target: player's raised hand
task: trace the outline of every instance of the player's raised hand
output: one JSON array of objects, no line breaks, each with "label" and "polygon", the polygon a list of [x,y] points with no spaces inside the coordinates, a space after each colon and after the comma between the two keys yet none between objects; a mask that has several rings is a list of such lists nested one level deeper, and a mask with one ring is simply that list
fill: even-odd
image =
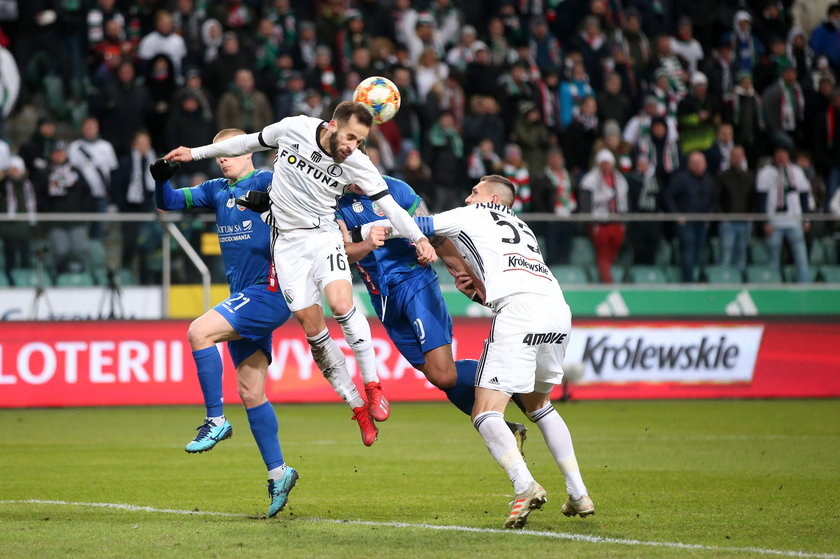
[{"label": "player's raised hand", "polygon": [[178,148],[174,149],[165,155],[163,159],[171,161],[182,162],[188,162],[193,160],[190,148],[183,146],[179,146]]},{"label": "player's raised hand", "polygon": [[381,226],[372,226],[369,231],[366,240],[369,244],[372,251],[384,245],[386,239],[387,239],[389,232],[388,228]]},{"label": "player's raised hand", "polygon": [[423,237],[417,241],[415,246],[418,257],[418,260],[421,264],[432,263],[436,262],[438,258],[434,249],[427,238]]}]

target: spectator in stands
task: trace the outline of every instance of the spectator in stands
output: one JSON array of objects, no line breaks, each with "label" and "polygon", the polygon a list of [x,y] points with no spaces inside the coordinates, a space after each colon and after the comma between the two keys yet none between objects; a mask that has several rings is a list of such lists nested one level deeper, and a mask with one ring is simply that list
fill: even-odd
[{"label": "spectator in stands", "polygon": [[5,121],[15,106],[20,90],[20,74],[15,60],[10,51],[6,49],[3,45],[0,45],[0,136],[3,135]]},{"label": "spectator in stands", "polygon": [[[666,185],[661,183],[657,177],[656,169],[651,163],[647,155],[641,154],[636,157],[635,167],[626,177],[628,185],[628,201],[629,211],[636,213],[660,213],[662,209],[662,198]],[[640,265],[655,265],[656,256],[662,233],[663,227],[661,222],[655,221],[648,222],[632,221],[626,227],[627,238],[633,248],[634,263]]]},{"label": "spectator in stands", "polygon": [[687,71],[688,63],[673,51],[670,36],[662,34],[656,38],[655,51],[649,62],[647,76],[658,82],[662,73],[669,78],[664,86],[660,84],[660,88],[670,92],[675,96],[677,102],[682,99],[686,91],[686,84],[689,78]]},{"label": "spectator in stands", "polygon": [[224,32],[221,48],[215,58],[207,64],[202,75],[204,85],[210,93],[214,100],[219,100],[227,90],[231,78],[237,70],[244,68],[253,70],[255,61],[253,55],[243,48],[235,32]]},{"label": "spectator in stands", "polygon": [[691,89],[683,100],[678,105],[678,123],[682,153],[686,154],[692,151],[704,151],[710,148],[715,140],[715,124],[720,119],[714,101],[708,93],[708,79],[702,72],[695,72],[691,78]]},{"label": "spectator in stands", "polygon": [[472,149],[468,159],[467,175],[470,179],[477,180],[486,175],[491,174],[497,174],[500,170],[502,166],[502,159],[496,152],[492,141],[488,138],[484,138]]},{"label": "spectator in stands", "polygon": [[607,150],[600,150],[595,157],[595,166],[580,180],[579,203],[581,213],[588,213],[602,221],[589,224],[588,229],[596,254],[596,260],[601,283],[613,283],[613,279],[611,267],[622,247],[625,235],[625,225],[620,222],[609,222],[609,216],[628,211],[628,184],[623,175],[616,169],[614,156]]},{"label": "spectator in stands", "polygon": [[141,60],[149,64],[159,55],[164,55],[171,61],[176,82],[180,84],[182,75],[182,63],[188,51],[183,37],[174,32],[173,20],[171,12],[164,10],[159,10],[155,16],[155,30],[144,37],[140,42],[137,53]]},{"label": "spectator in stands", "polygon": [[442,112],[429,131],[427,141],[428,154],[424,159],[432,170],[432,178],[437,187],[436,200],[439,211],[455,207],[460,199],[460,182],[463,172],[463,161],[464,155],[463,141],[455,126],[454,116],[448,112]]},{"label": "spectator in stands", "polygon": [[256,18],[254,10],[250,5],[242,0],[223,0],[218,2],[214,2],[209,5],[209,14],[222,23],[225,29],[235,32],[241,41],[247,41],[252,34],[256,24]]},{"label": "spectator in stands", "polygon": [[332,61],[332,52],[329,47],[322,45],[316,48],[315,57],[315,66],[304,72],[305,89],[311,89],[319,91],[324,97],[330,100],[339,98],[339,76],[334,67]]},{"label": "spectator in stands", "polygon": [[166,55],[157,55],[150,62],[144,82],[149,94],[151,106],[151,112],[146,118],[145,124],[152,138],[153,143],[160,152],[167,148],[165,143],[167,123],[172,107],[172,102],[178,86],[172,63]]},{"label": "spectator in stands", "polygon": [[[630,119],[624,128],[623,135],[624,142],[634,146],[650,137],[651,120],[658,115],[658,100],[654,97],[648,94],[644,99],[641,111]],[[669,136],[676,141],[678,134],[675,120],[670,118],[665,118]]]},{"label": "spectator in stands", "polygon": [[634,148],[635,153],[647,156],[654,170],[660,185],[669,185],[673,174],[680,169],[681,164],[679,143],[674,135],[670,133],[666,119],[660,116],[651,119],[649,133],[641,138]]},{"label": "spectator in stands", "polygon": [[568,166],[573,175],[577,177],[589,168],[594,143],[598,139],[600,130],[597,112],[597,103],[594,97],[588,97],[582,100],[580,110],[568,127],[563,136],[563,150],[566,157]]},{"label": "spectator in stands", "polygon": [[209,18],[204,21],[201,28],[203,52],[201,53],[200,58],[196,65],[203,67],[216,60],[221,50],[224,39],[224,31],[221,24],[217,19]]},{"label": "spectator in stands", "polygon": [[[106,211],[111,201],[111,194],[112,174],[119,168],[116,154],[112,144],[99,136],[100,129],[98,120],[90,115],[82,121],[81,131],[82,137],[70,144],[67,153],[70,164],[79,170],[84,177],[90,190],[92,199],[92,211],[102,213]],[[92,237],[101,238],[102,222],[94,222],[92,226]]]},{"label": "spectator in stands", "polygon": [[805,100],[804,94],[797,80],[796,70],[786,58],[781,67],[781,74],[779,79],[765,91],[763,95],[765,118],[769,131],[773,137],[788,136],[794,145],[799,145],[803,138],[803,131]]},{"label": "spectator in stands", "polygon": [[[32,173],[32,180],[38,201],[37,206],[39,210],[48,213],[79,213],[91,211],[91,191],[81,172],[69,162],[66,143],[59,141],[53,144],[47,167]],[[56,273],[80,272],[88,268],[89,242],[88,223],[80,221],[50,223],[48,235]]]},{"label": "spectator in stands", "polygon": [[764,53],[764,47],[760,40],[754,36],[752,28],[752,17],[746,10],[738,10],[733,19],[733,29],[732,42],[736,65],[737,69],[752,72],[758,60]]},{"label": "spectator in stands", "polygon": [[253,74],[249,69],[240,69],[235,74],[233,87],[220,98],[217,113],[217,125],[219,129],[235,128],[249,132],[261,131],[265,126],[274,122],[274,117],[268,98],[260,91],[255,89]]},{"label": "spectator in stands", "polygon": [[27,215],[29,219],[25,222],[10,221],[6,222],[0,222],[0,238],[3,242],[4,256],[4,269],[9,285],[15,286],[12,270],[18,268],[26,269],[31,268],[30,240],[36,236],[36,223],[35,215],[38,210],[35,188],[28,176],[23,159],[19,156],[12,156],[5,171],[5,175],[0,181],[0,211],[9,216]]},{"label": "spectator in stands", "polygon": [[434,0],[431,2],[430,13],[434,21],[440,43],[445,47],[451,46],[456,40],[458,36],[458,32],[461,28],[461,14],[459,8],[454,5],[450,0]]},{"label": "spectator in stands", "polygon": [[519,113],[514,125],[514,134],[515,140],[522,150],[527,168],[537,173],[546,166],[546,151],[555,139],[545,124],[537,106],[532,101],[525,101],[519,105]]},{"label": "spectator in stands", "polygon": [[649,39],[642,29],[641,24],[642,24],[641,15],[635,7],[628,7],[625,11],[624,23],[621,32],[621,37],[620,41],[625,52],[627,53],[629,61],[637,72],[643,71],[648,67],[652,51]]},{"label": "spectator in stands", "polygon": [[815,150],[815,161],[817,169],[826,179],[826,204],[823,211],[828,211],[827,204],[838,190],[840,186],[840,90],[834,90],[831,99],[831,104],[825,112],[819,116],[814,142]]},{"label": "spectator in stands", "polygon": [[565,167],[565,162],[562,151],[555,147],[547,149],[546,165],[542,170],[535,173],[536,177],[533,183],[534,212],[552,213],[560,219],[548,222],[546,239],[548,253],[545,257],[559,264],[568,264],[570,259],[571,241],[576,228],[576,224],[565,219],[577,210],[577,204],[574,185],[571,176]]},{"label": "spectator in stands", "polygon": [[759,210],[768,215],[768,220],[764,225],[770,259],[770,264],[781,271],[782,241],[786,239],[794,260],[797,283],[809,283],[810,277],[804,233],[809,229],[810,223],[802,220],[803,211],[808,211],[808,198],[810,191],[810,185],[801,167],[791,162],[790,155],[791,145],[779,141],[774,148],[773,164],[763,167],[758,173],[756,184]]},{"label": "spectator in stands", "polygon": [[490,51],[486,43],[477,40],[474,46],[474,60],[468,64],[465,72],[464,89],[468,98],[477,95],[496,96],[497,100],[500,99],[498,88],[498,84],[500,73],[499,67],[492,64]]},{"label": "spectator in stands", "polygon": [[787,35],[786,52],[787,56],[797,69],[797,80],[801,83],[805,84],[810,77],[810,73],[814,65],[815,58],[814,53],[808,43],[808,36],[803,30],[797,27],[792,27]]},{"label": "spectator in stands", "polygon": [[703,66],[703,71],[709,81],[709,95],[719,103],[721,112],[724,116],[724,120],[731,119],[732,110],[734,99],[734,92],[738,70],[735,64],[732,49],[732,43],[728,37],[722,37],[717,44],[717,48],[712,51],[711,56],[707,56]]},{"label": "spectator in stands", "polygon": [[560,88],[560,124],[563,129],[569,126],[580,112],[580,107],[584,99],[588,97],[595,97],[595,92],[593,88],[589,83],[589,77],[583,62],[576,62],[572,67],[571,74],[568,80],[561,83]]},{"label": "spectator in stands", "polygon": [[631,101],[627,94],[622,92],[622,80],[620,75],[615,73],[608,73],[605,78],[605,87],[603,91],[599,93],[597,97],[598,113],[599,120],[603,122],[610,120],[616,121],[620,126],[624,126],[630,117],[632,108]]},{"label": "spectator in stands", "polygon": [[118,156],[129,152],[133,135],[145,126],[152,109],[149,92],[143,84],[136,81],[135,70],[132,62],[124,61],[118,66],[116,75],[104,77],[102,83],[91,99],[91,112],[100,122],[102,137],[113,145]]},{"label": "spectator in stands", "polygon": [[424,200],[429,208],[438,208],[442,206],[437,203],[437,194],[432,176],[432,172],[428,165],[423,161],[420,152],[415,149],[410,149],[407,153],[400,174],[401,178],[407,182]]},{"label": "spectator in stands", "polygon": [[753,86],[751,73],[743,70],[737,74],[734,92],[732,122],[735,133],[734,142],[743,146],[746,152],[749,166],[755,168],[759,156],[763,154],[766,143],[765,133],[766,129],[764,110],[762,99]]},{"label": "spectator in stands", "polygon": [[456,129],[463,130],[466,100],[463,89],[459,83],[460,76],[454,71],[442,79],[437,81],[430,90],[426,98],[426,113],[429,120],[434,120],[442,112],[447,111],[451,113],[455,122]]},{"label": "spectator in stands", "polygon": [[826,20],[811,32],[810,44],[815,57],[826,56],[830,62],[831,66],[836,72],[840,71],[840,3],[833,3],[828,7]]},{"label": "spectator in stands", "polygon": [[542,17],[534,17],[531,23],[531,37],[529,41],[529,46],[533,59],[544,76],[546,72],[562,67],[562,51],[560,43],[556,37],[550,32],[547,21]]},{"label": "spectator in stands", "polygon": [[182,37],[186,50],[186,55],[184,59],[184,65],[189,65],[201,64],[204,51],[204,47],[202,39],[202,26],[206,18],[206,13],[204,9],[196,9],[194,0],[176,0],[172,16],[173,28],[175,33]]},{"label": "spectator in stands", "polygon": [[420,110],[419,98],[413,84],[411,71],[407,67],[398,65],[393,68],[393,80],[401,94],[401,106],[393,120],[398,129],[403,142],[403,150],[410,149],[419,149],[421,145],[421,139],[420,120],[418,114]]},{"label": "spectator in stands", "polygon": [[[202,103],[198,94],[195,90],[187,90],[176,96],[177,101],[170,114],[167,125],[166,139],[166,145],[172,146],[187,145],[204,145],[210,143],[215,133],[215,128],[211,114],[202,107]],[[190,186],[188,182],[194,173],[209,174],[209,160],[199,160],[181,164],[181,171],[177,173],[170,179],[177,188],[182,188]]]},{"label": "spectator in stands", "polygon": [[359,10],[353,9],[348,9],[344,15],[344,26],[339,32],[337,40],[339,46],[338,57],[338,67],[343,74],[350,70],[354,51],[359,48],[364,48],[369,49],[371,45],[371,37],[367,32],[365,28],[365,23]]},{"label": "spectator in stands", "polygon": [[[748,167],[745,151],[742,146],[735,145],[730,149],[727,167],[716,177],[717,199],[717,211],[724,214],[752,213],[755,208],[755,175]],[[718,226],[720,245],[720,264],[735,267],[743,274],[746,268],[748,244],[751,236],[752,222],[740,220],[723,219]]]},{"label": "spectator in stands", "polygon": [[512,143],[505,145],[504,150],[501,174],[510,180],[516,187],[515,199],[513,209],[518,212],[530,212],[533,204],[529,170],[522,156],[522,149],[517,145]]},{"label": "spectator in stands", "polygon": [[[134,136],[130,153],[120,158],[120,163],[118,171],[114,178],[114,199],[120,211],[124,213],[147,213],[155,210],[154,199],[154,181],[148,168],[157,158],[151,143],[151,137],[144,131],[139,131]],[[149,261],[150,256],[159,246],[155,244],[157,225],[152,223],[125,221],[122,225],[123,234],[122,267],[130,269],[134,268],[134,259],[138,259],[137,266],[141,283],[149,283],[151,279]]]},{"label": "spectator in stands", "polygon": [[449,66],[462,72],[466,71],[467,66],[475,60],[475,48],[477,41],[477,30],[471,25],[465,25],[461,30],[460,41],[447,52],[446,57],[446,61]]},{"label": "spectator in stands", "polygon": [[677,115],[678,104],[685,94],[684,88],[676,86],[668,72],[665,68],[658,68],[653,75],[653,81],[650,86],[649,95],[654,97],[657,101],[656,115],[675,119]]},{"label": "spectator in stands", "polygon": [[714,177],[729,168],[731,155],[731,151],[735,145],[733,139],[733,128],[731,124],[724,123],[719,126],[716,135],[716,141],[705,152],[708,168],[708,172]]},{"label": "spectator in stands", "polygon": [[687,73],[690,77],[698,70],[699,64],[704,58],[704,51],[702,46],[698,40],[694,38],[692,22],[690,18],[683,16],[678,19],[677,33],[676,36],[671,38],[671,47],[673,52],[687,62]]},{"label": "spectator in stands", "polygon": [[600,90],[602,86],[602,60],[608,56],[608,40],[602,31],[599,19],[594,16],[588,16],[584,20],[580,33],[571,41],[571,48],[581,53],[584,66],[593,88]]},{"label": "spectator in stands", "polygon": [[409,33],[406,38],[410,59],[413,64],[419,63],[421,56],[425,50],[431,49],[435,55],[439,58],[445,54],[444,45],[441,40],[435,25],[435,19],[427,12],[421,12],[417,16],[413,35]]},{"label": "spectator in stands", "polygon": [[[502,150],[506,140],[505,123],[499,115],[499,107],[495,98],[489,96],[477,95],[470,99],[470,112],[465,116],[463,130],[465,149],[471,152],[477,143],[485,138],[490,140],[494,151],[499,154]],[[480,178],[481,175],[473,178]]]},{"label": "spectator in stands", "polygon": [[28,140],[20,147],[19,154],[22,158],[31,177],[37,171],[42,171],[46,169],[49,163],[53,147],[56,141],[56,128],[55,123],[50,117],[40,117],[37,122],[36,129]]},{"label": "spectator in stands", "polygon": [[[676,172],[665,191],[665,207],[668,212],[682,214],[701,214],[714,212],[716,207],[714,180],[706,173],[707,165],[705,157],[702,152],[692,152],[688,157],[687,168]],[[702,221],[688,221],[680,217],[677,221],[677,234],[679,242],[682,281],[688,283],[696,280],[701,251],[706,242],[709,223]]]}]

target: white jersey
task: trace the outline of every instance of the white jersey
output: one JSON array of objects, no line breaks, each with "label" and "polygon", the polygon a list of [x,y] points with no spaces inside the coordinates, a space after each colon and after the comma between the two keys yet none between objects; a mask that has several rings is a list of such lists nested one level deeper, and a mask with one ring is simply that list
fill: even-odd
[{"label": "white jersey", "polygon": [[562,290],[543,259],[536,238],[526,223],[519,219],[510,207],[491,203],[479,203],[446,211],[431,217],[434,228],[434,234],[449,237],[457,246],[467,262],[485,285],[487,303],[497,311],[511,295],[521,293],[540,294],[552,297],[562,297]]},{"label": "white jersey", "polygon": [[305,116],[288,117],[264,128],[260,134],[260,141],[263,145],[277,150],[271,187],[269,191],[272,204],[272,225],[281,230],[319,227],[334,222],[337,200],[343,193],[346,185],[356,182],[366,193],[375,194],[387,190],[387,185],[366,155],[357,150],[341,164],[336,164],[320,143],[320,130],[326,123],[321,119]]}]

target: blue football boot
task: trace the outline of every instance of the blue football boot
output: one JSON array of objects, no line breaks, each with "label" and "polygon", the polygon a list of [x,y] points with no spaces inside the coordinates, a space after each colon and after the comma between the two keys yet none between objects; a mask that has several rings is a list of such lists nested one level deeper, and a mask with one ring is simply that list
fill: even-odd
[{"label": "blue football boot", "polygon": [[202,425],[197,428],[198,433],[193,440],[185,446],[185,451],[189,453],[199,453],[209,451],[220,441],[230,438],[233,434],[233,430],[230,422],[225,419],[224,423],[220,426],[216,426],[211,420],[206,419]]},{"label": "blue football boot", "polygon": [[271,502],[268,511],[268,517],[274,517],[284,508],[287,503],[289,494],[296,484],[300,474],[293,468],[287,466],[283,476],[278,480],[268,480],[268,491]]}]

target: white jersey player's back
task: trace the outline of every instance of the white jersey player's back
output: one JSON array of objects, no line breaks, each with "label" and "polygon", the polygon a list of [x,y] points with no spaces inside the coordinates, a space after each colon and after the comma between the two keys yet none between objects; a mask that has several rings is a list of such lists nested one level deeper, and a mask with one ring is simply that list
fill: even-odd
[{"label": "white jersey player's back", "polygon": [[367,156],[357,150],[341,164],[336,164],[320,142],[321,127],[328,124],[321,119],[305,116],[287,117],[264,128],[260,134],[260,141],[263,145],[277,150],[270,192],[272,208],[269,224],[282,230],[318,227],[333,224],[337,200],[342,194],[346,185],[353,182],[363,184],[374,191],[387,190],[384,181],[372,165],[367,164]]},{"label": "white jersey player's back", "polygon": [[459,249],[467,262],[484,282],[487,302],[496,309],[505,298],[518,293],[532,293],[562,297],[562,290],[543,259],[535,236],[526,223],[519,219],[510,207],[491,203],[479,203],[441,213],[434,216],[434,233],[450,237]]}]

